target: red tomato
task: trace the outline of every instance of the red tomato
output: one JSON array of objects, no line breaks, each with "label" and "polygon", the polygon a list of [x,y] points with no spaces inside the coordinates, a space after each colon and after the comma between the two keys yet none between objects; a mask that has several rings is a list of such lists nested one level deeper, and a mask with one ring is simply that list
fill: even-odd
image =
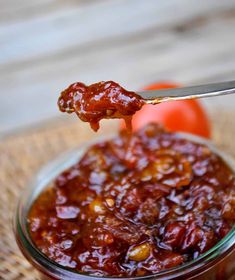
[{"label": "red tomato", "polygon": [[[185,100],[183,101],[173,101],[159,104],[155,105],[144,105],[142,109],[135,114],[132,121],[133,131],[137,130],[141,127],[150,122],[156,122],[164,125],[168,130],[173,131],[177,131],[190,133],[205,137],[210,138],[210,125],[208,117],[199,100]],[[173,88],[178,87],[176,84],[163,82],[165,83],[158,83],[147,86],[145,90],[159,89],[168,88]],[[124,122],[121,123],[121,128],[125,128]]]}]

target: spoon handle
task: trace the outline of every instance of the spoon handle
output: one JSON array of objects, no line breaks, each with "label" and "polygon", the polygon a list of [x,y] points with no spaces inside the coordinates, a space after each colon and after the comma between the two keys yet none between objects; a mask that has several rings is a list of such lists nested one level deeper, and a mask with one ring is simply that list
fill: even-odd
[{"label": "spoon handle", "polygon": [[188,87],[168,89],[156,90],[150,90],[139,92],[138,93],[142,98],[146,100],[146,103],[151,104],[155,104],[167,101],[178,100],[191,99],[198,98],[211,97],[220,95],[224,95],[231,94],[235,93],[235,81],[230,81],[226,82],[201,85]]}]

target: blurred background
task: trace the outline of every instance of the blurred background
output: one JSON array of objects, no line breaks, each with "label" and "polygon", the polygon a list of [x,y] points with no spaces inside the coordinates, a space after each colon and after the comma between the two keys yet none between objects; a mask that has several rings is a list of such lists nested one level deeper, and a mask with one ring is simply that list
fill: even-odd
[{"label": "blurred background", "polygon": [[[60,91],[74,81],[82,81],[88,84],[102,80],[113,80],[132,90],[137,90],[150,83],[158,81],[172,81],[186,85],[235,79],[235,0],[81,0],[0,0],[0,136],[45,123],[48,120],[64,117],[57,109],[56,102]],[[226,96],[203,101],[208,110],[234,109],[235,103],[235,96]]]}]

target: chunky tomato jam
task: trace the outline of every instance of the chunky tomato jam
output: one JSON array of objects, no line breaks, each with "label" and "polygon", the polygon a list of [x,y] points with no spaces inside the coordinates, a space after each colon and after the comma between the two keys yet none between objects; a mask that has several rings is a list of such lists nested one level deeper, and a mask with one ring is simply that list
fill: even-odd
[{"label": "chunky tomato jam", "polygon": [[175,134],[166,132],[157,125],[151,124],[132,135],[123,134],[113,139],[98,143],[90,147],[76,164],[58,176],[51,186],[40,195],[33,204],[28,216],[28,226],[33,241],[38,248],[52,260],[75,271],[94,275],[109,276],[137,276],[153,274],[182,264],[194,259],[212,247],[228,233],[234,225],[235,217],[235,178],[233,173],[223,160],[206,146],[185,139]]},{"label": "chunky tomato jam", "polygon": [[82,121],[90,123],[92,129],[96,131],[99,129],[99,120],[106,118],[123,118],[126,122],[127,127],[130,128],[131,126],[131,116],[137,111],[141,109],[145,102],[140,96],[133,92],[128,91],[123,88],[118,84],[112,81],[108,81],[106,82],[101,82],[87,86],[82,83],[75,83],[71,85],[65,90],[61,94],[58,101],[58,105],[61,111],[69,113],[75,112]]}]

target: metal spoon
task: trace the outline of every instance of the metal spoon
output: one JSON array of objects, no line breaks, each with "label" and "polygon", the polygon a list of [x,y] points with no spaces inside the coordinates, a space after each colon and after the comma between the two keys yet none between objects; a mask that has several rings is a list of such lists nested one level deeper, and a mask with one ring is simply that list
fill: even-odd
[{"label": "metal spoon", "polygon": [[227,82],[217,83],[195,86],[179,88],[155,90],[149,90],[136,93],[138,94],[145,100],[147,104],[155,104],[168,101],[179,100],[199,98],[210,97],[235,93],[235,81],[229,81]]}]

